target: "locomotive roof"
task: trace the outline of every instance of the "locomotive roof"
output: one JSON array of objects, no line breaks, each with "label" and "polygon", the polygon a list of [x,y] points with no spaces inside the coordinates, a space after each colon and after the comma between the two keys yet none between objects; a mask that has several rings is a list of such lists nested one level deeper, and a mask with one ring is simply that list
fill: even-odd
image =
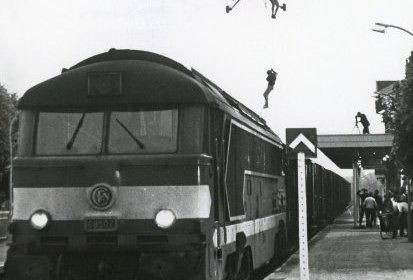
[{"label": "locomotive roof", "polygon": [[[181,64],[167,57],[150,52],[134,50],[120,50],[112,49],[107,52],[96,55],[86,59],[67,69],[63,69],[61,74],[43,82],[29,89],[20,100],[18,105],[18,109],[77,108],[103,107],[121,105],[186,104],[215,104],[225,111],[237,117],[246,119],[259,127],[280,143],[279,137],[266,125],[265,121],[254,112],[232,97],[197,71],[193,69],[189,70]],[[112,74],[112,78],[119,74],[119,82],[112,82],[118,84],[121,92],[117,94],[106,94],[98,96],[90,94],[90,76],[94,73],[107,73]]]}]

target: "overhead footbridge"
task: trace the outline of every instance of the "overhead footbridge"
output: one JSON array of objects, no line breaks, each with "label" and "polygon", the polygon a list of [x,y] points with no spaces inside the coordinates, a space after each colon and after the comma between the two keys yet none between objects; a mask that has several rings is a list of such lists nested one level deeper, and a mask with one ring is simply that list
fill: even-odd
[{"label": "overhead footbridge", "polygon": [[356,194],[360,185],[360,171],[357,165],[361,163],[364,169],[383,169],[382,159],[391,152],[394,136],[391,134],[345,134],[339,135],[318,135],[318,148],[340,168],[345,169],[353,169],[352,200],[355,201],[354,221],[354,225],[356,228],[359,209],[359,199]]},{"label": "overhead footbridge", "polygon": [[337,134],[339,135],[318,135],[318,148],[334,162],[339,168],[346,169],[352,169],[355,157],[361,157],[363,168],[368,169],[376,169],[382,167],[381,162],[384,156],[388,155],[390,153],[394,137],[392,134],[364,134],[344,135]]}]

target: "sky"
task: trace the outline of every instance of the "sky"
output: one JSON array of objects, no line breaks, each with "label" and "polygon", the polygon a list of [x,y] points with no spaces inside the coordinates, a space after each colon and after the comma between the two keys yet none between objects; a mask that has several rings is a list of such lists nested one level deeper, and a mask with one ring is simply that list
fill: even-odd
[{"label": "sky", "polygon": [[[269,126],[284,140],[286,128],[305,127],[316,127],[318,134],[344,134],[359,133],[354,127],[354,116],[359,111],[366,114],[371,124],[370,133],[384,133],[384,126],[379,115],[375,114],[374,97],[376,80],[399,80],[404,78],[405,61],[413,49],[413,37],[396,29],[388,29],[385,34],[370,31],[376,21],[396,25],[413,31],[413,0],[285,0],[287,12],[279,11],[276,19],[271,19],[271,6],[268,0],[241,0],[231,13],[225,13],[225,6],[234,4],[233,0],[150,0],[73,0],[69,1],[51,0],[26,1],[22,0],[1,0],[0,19],[0,82],[11,92],[16,92],[20,96],[28,89],[36,84],[59,74],[63,67],[67,68],[86,58],[113,48],[146,50],[167,56],[189,67],[195,68],[230,94],[266,119]],[[266,87],[266,71],[271,68],[278,72],[278,79],[269,97],[270,105],[265,111],[262,107],[264,102],[262,95]]]}]

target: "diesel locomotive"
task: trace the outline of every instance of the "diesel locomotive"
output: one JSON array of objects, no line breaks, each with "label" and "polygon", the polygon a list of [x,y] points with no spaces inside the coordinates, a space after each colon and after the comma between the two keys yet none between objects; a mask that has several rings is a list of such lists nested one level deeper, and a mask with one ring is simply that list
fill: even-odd
[{"label": "diesel locomotive", "polygon": [[143,51],[113,49],[82,61],[58,75],[29,89],[19,101],[19,129],[18,152],[13,160],[11,242],[5,266],[5,278],[9,280],[154,279],[252,279],[255,270],[285,255],[288,233],[284,147],[280,139],[261,118],[194,69],[189,69],[175,61],[160,55]]}]

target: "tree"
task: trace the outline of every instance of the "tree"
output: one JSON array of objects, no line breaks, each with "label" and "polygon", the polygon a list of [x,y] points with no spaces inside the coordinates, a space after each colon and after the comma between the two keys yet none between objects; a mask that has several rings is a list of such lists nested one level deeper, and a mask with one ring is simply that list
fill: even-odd
[{"label": "tree", "polygon": [[[401,84],[401,93],[396,104],[394,122],[395,128],[394,133],[393,154],[395,157],[397,163],[411,175],[413,174],[413,75],[403,80]],[[410,60],[410,64],[413,64],[413,52]]]},{"label": "tree", "polygon": [[381,110],[383,117],[383,122],[385,123],[386,131],[392,132],[394,134],[394,138],[391,155],[385,166],[393,171],[389,172],[390,175],[398,168],[404,170],[404,173],[412,177],[413,173],[413,51],[406,63],[406,75],[404,80],[394,83],[393,88],[390,94],[378,94],[376,104]]},{"label": "tree", "polygon": [[401,83],[400,94],[397,99],[395,107],[394,124],[395,128],[394,133],[395,136],[393,146],[393,154],[397,162],[408,174],[413,175],[413,51],[406,63],[406,77]]},{"label": "tree", "polygon": [[[11,121],[18,111],[16,107],[17,103],[17,95],[9,93],[5,87],[0,82],[0,173],[3,173],[10,161],[9,157],[10,157],[9,133],[9,129]],[[15,133],[13,133],[13,139],[17,139]]]}]

